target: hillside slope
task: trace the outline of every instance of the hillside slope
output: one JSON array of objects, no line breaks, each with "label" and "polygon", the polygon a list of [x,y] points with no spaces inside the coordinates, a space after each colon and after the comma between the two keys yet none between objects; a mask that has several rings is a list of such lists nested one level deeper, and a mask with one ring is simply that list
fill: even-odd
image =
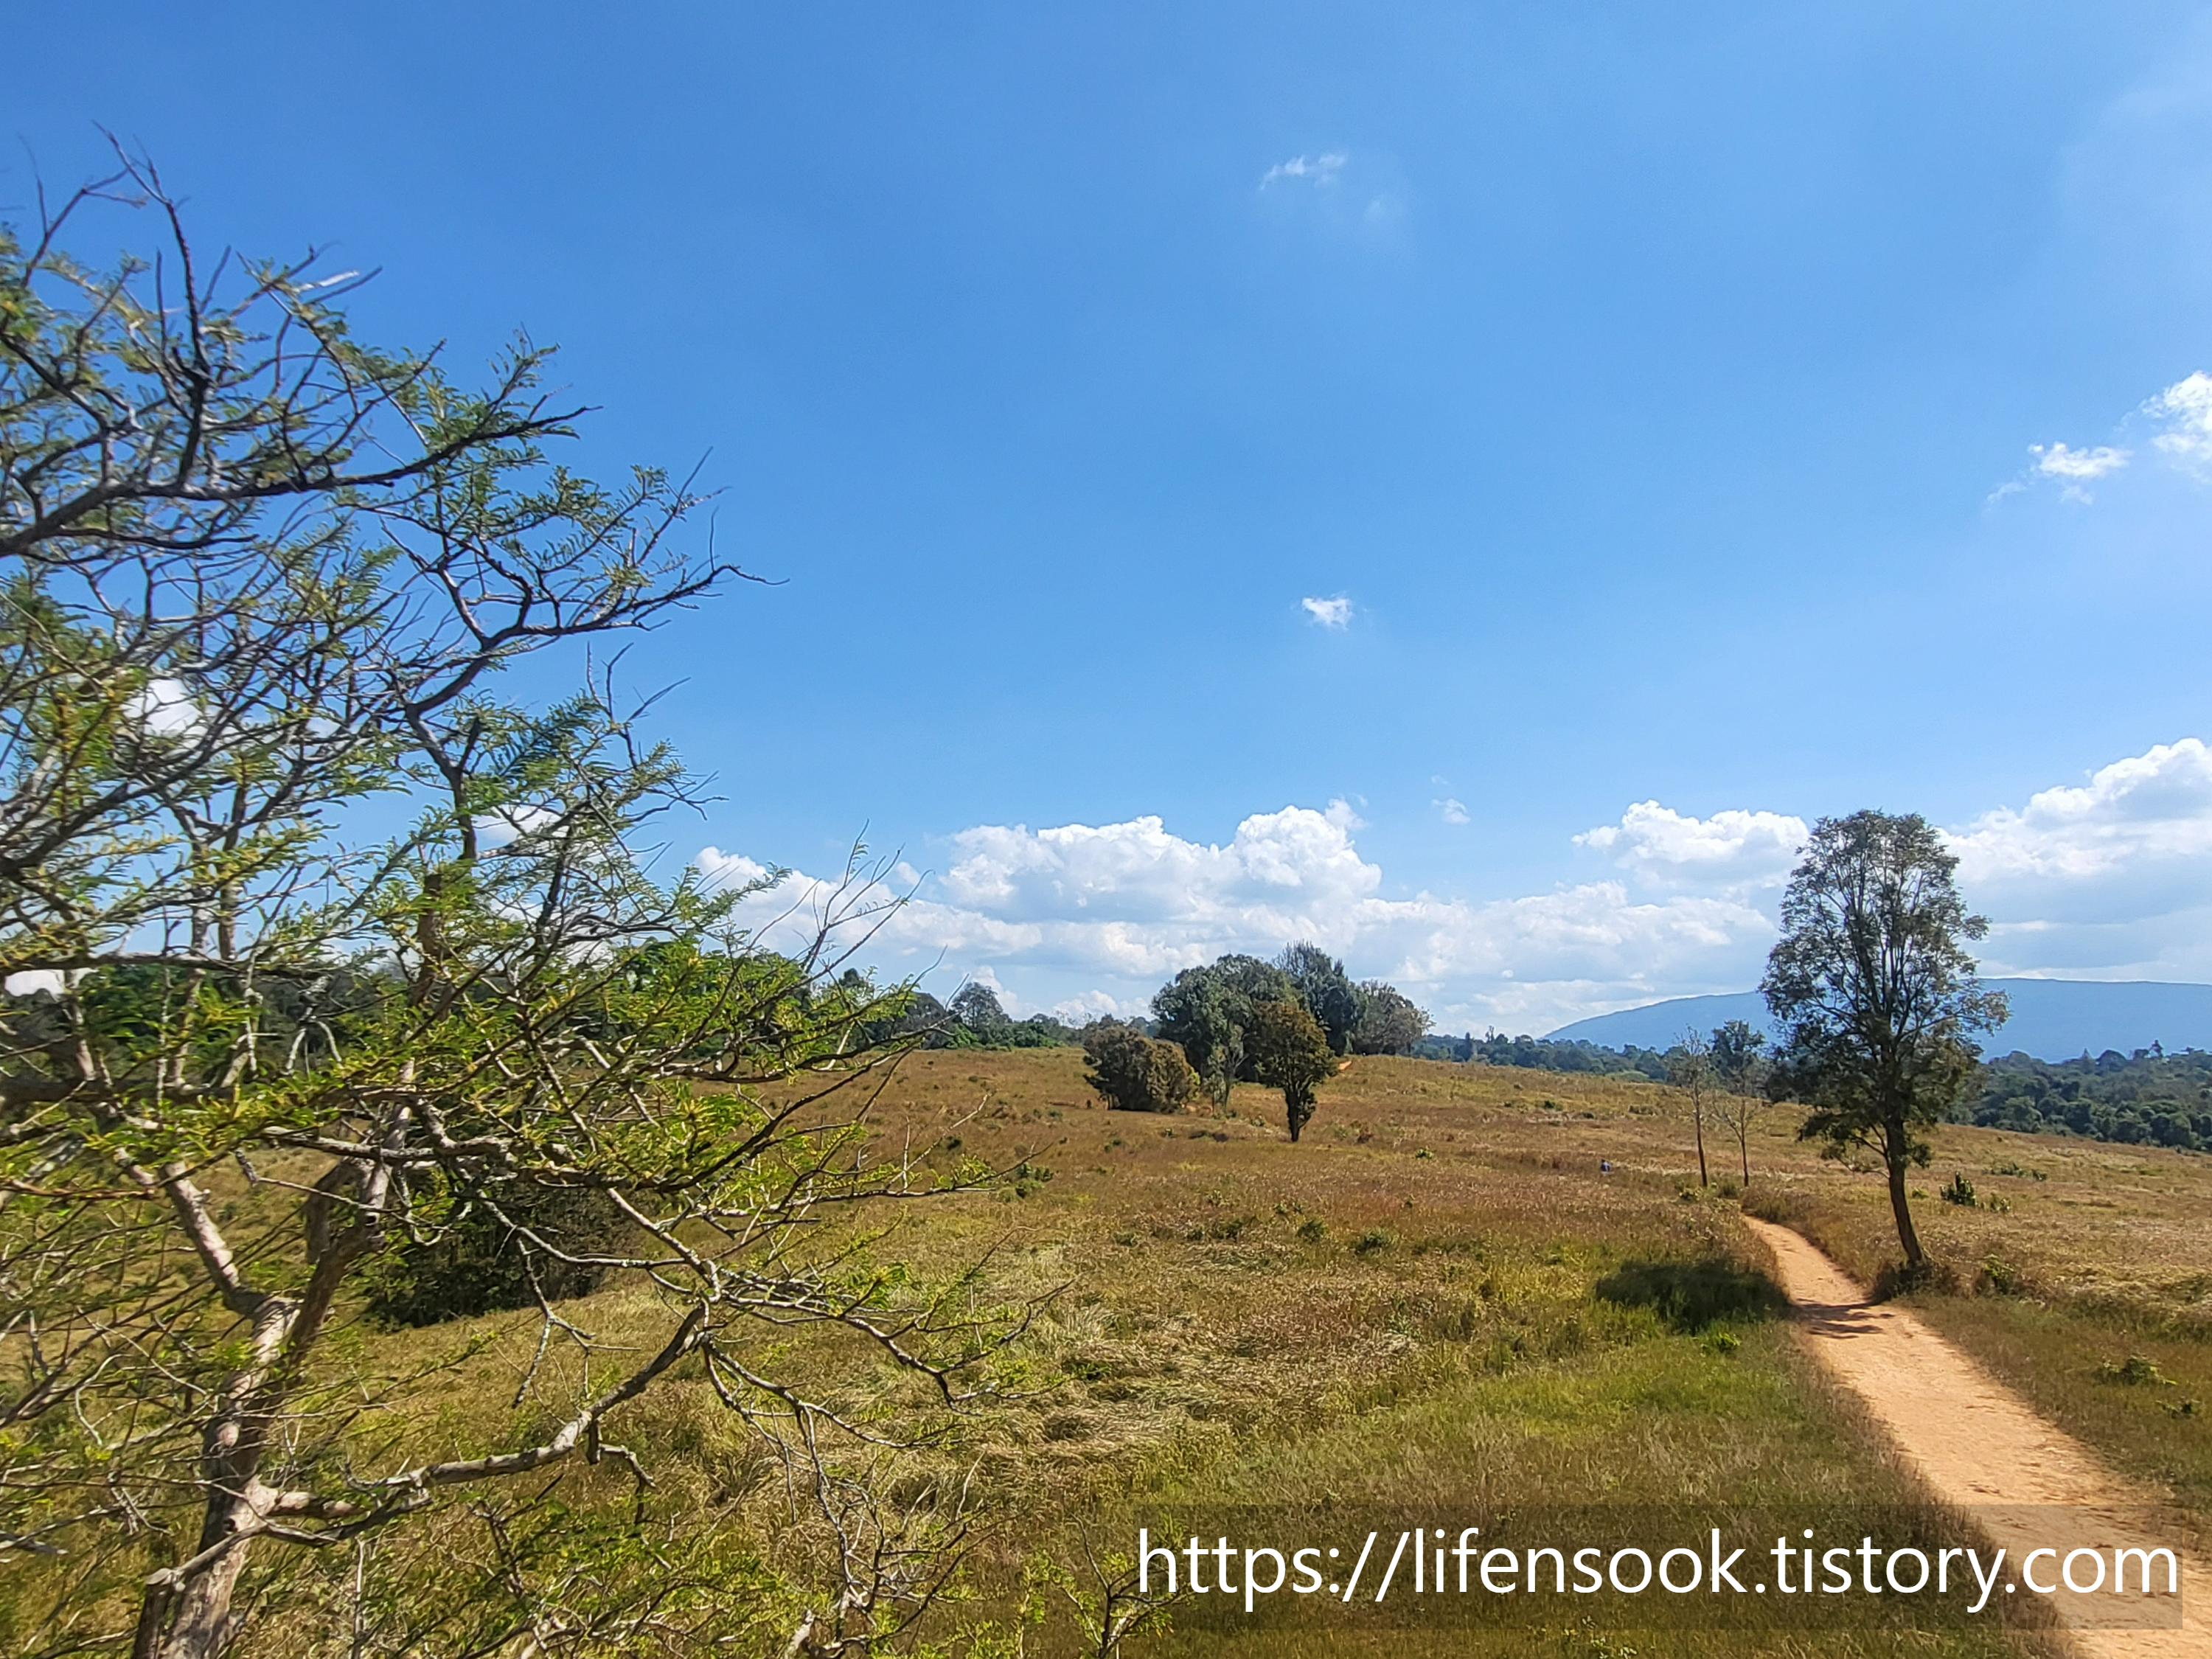
[{"label": "hillside slope", "polygon": [[[2160,1042],[2166,1049],[2212,1048],[2212,985],[2145,981],[2095,981],[2012,978],[1988,981],[2011,999],[2012,1018],[1984,1046],[1992,1056],[2018,1051],[2050,1061],[2115,1050],[2125,1053]],[[1685,1030],[1709,1030],[1729,1019],[1744,1019],[1763,1031],[1770,1024],[1765,1005],[1755,991],[1731,994],[1680,998],[1577,1021],[1547,1034],[1556,1039],[1586,1041],[1615,1048],[1634,1045],[1663,1048],[1679,1040]]]}]

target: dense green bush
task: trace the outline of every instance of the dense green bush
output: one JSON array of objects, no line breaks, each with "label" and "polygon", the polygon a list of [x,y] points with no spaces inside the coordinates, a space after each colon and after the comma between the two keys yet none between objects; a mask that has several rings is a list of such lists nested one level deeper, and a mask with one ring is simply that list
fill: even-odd
[{"label": "dense green bush", "polygon": [[1107,1101],[1109,1109],[1154,1112],[1179,1112],[1197,1091],[1200,1083],[1180,1048],[1172,1042],[1150,1038],[1134,1026],[1102,1020],[1086,1029],[1084,1046],[1089,1066],[1085,1079]]},{"label": "dense green bush", "polygon": [[548,1303],[586,1295],[599,1288],[609,1269],[595,1263],[562,1258],[620,1254],[630,1243],[629,1221],[607,1193],[594,1188],[562,1188],[515,1184],[491,1192],[491,1204],[466,1199],[455,1203],[441,1227],[417,1240],[410,1240],[377,1263],[367,1277],[368,1304],[371,1316],[389,1325],[418,1327],[537,1305],[541,1294]]},{"label": "dense green bush", "polygon": [[1665,1324],[1677,1330],[1696,1334],[1719,1322],[1772,1317],[1788,1308],[1787,1298],[1765,1274],[1717,1257],[1698,1260],[1648,1260],[1630,1261],[1596,1283],[1594,1292],[1600,1299],[1622,1305],[1650,1307]]}]

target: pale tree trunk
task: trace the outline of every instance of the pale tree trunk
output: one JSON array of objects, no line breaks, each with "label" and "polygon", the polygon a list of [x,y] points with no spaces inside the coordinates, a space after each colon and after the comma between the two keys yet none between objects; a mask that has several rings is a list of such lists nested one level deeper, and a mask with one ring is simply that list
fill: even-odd
[{"label": "pale tree trunk", "polygon": [[238,1580],[247,1562],[250,1543],[226,1541],[258,1530],[278,1495],[258,1479],[270,1420],[264,1388],[295,1324],[298,1304],[272,1296],[253,1322],[254,1366],[234,1375],[224,1390],[225,1405],[204,1435],[200,1475],[207,1488],[207,1504],[194,1555],[179,1566],[155,1575],[147,1583],[132,1659],[216,1659],[236,1634],[232,1604]]},{"label": "pale tree trunk", "polygon": [[228,1378],[220,1409],[204,1432],[199,1477],[207,1494],[202,1529],[192,1557],[149,1578],[132,1649],[132,1659],[217,1659],[238,1633],[234,1595],[252,1550],[251,1539],[280,1508],[295,1513],[313,1503],[307,1493],[283,1493],[261,1478],[272,1434],[343,1279],[370,1241],[373,1217],[383,1202],[388,1176],[372,1167],[356,1184],[361,1218],[333,1237],[317,1225],[318,1209],[311,1199],[308,1220],[314,1266],[306,1289],[297,1296],[252,1292],[244,1283],[197,1187],[173,1171],[163,1183],[228,1304],[252,1318],[252,1363]]}]

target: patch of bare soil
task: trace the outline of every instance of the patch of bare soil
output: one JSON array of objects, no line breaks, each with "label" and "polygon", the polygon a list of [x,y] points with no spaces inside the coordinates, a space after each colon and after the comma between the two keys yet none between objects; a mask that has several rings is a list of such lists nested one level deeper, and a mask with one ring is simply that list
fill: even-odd
[{"label": "patch of bare soil", "polygon": [[[1795,1231],[1747,1216],[1747,1224],[1773,1254],[1780,1283],[1796,1307],[1802,1339],[1825,1369],[1856,1398],[1935,1496],[1970,1516],[1991,1544],[2005,1548],[2004,1578],[2014,1594],[2028,1594],[2019,1576],[2029,1551],[2056,1550],[2029,1565],[2038,1582],[2057,1583],[2071,1552],[2087,1549],[2100,1558],[2100,1577],[2110,1571],[2116,1549],[2170,1547],[2181,1555],[2184,1622],[2173,1627],[2170,1599],[2094,1591],[2049,1597],[2075,1649],[2090,1659],[2212,1659],[2206,1597],[2212,1590],[2185,1526],[2158,1495],[2106,1469],[2082,1444],[2045,1421],[1970,1358],[1900,1306],[1874,1304],[1833,1262]],[[2091,1562],[2086,1557],[2072,1562],[2077,1583],[2091,1577]],[[2160,1591],[2166,1583],[2162,1560],[2154,1576]],[[2130,1557],[2130,1585],[2138,1582]]]}]

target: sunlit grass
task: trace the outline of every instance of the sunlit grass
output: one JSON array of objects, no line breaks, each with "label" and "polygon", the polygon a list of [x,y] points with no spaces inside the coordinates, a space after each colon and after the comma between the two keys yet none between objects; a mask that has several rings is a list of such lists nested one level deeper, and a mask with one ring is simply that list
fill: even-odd
[{"label": "sunlit grass", "polygon": [[[1083,1085],[1077,1051],[924,1053],[902,1066],[872,1115],[878,1152],[1026,1166],[1019,1188],[927,1201],[870,1221],[892,1228],[879,1251],[940,1282],[984,1258],[990,1297],[1044,1302],[1018,1352],[1018,1398],[965,1422],[903,1478],[965,1479],[981,1502],[969,1602],[946,1620],[1012,1627],[1025,1569],[1046,1554],[1073,1560],[1075,1519],[1127,1528],[1150,1506],[1323,1500],[1461,1510],[1544,1505],[1904,1502],[1912,1491],[1776,1323],[1729,1287],[1763,1265],[1725,1186],[1698,1192],[1690,1131],[1670,1091],[1648,1083],[1395,1060],[1361,1059],[1328,1086],[1303,1143],[1287,1143],[1279,1097],[1240,1085],[1227,1113],[1158,1117],[1103,1111]],[[1929,1192],[1957,1165],[2011,1206],[2003,1212],[1919,1202],[1924,1237],[1971,1281],[1986,1256],[2014,1263],[2021,1293],[1931,1306],[1931,1316],[2115,1460],[2203,1493],[2205,1423],[2164,1409],[2212,1388],[2185,1290],[2212,1262],[2212,1160],[1972,1130],[1942,1130]],[[799,1575],[809,1548],[768,1449],[722,1411],[702,1376],[681,1373],[611,1427],[654,1472],[647,1526]],[[365,1458],[520,1443],[540,1418],[508,1407],[536,1337],[534,1316],[517,1314],[417,1331],[354,1330],[377,1363],[394,1370],[488,1334],[489,1345],[421,1395],[362,1425]],[[1778,1109],[1759,1123],[1750,1146],[1753,1197],[1783,1205],[1852,1271],[1869,1278],[1893,1252],[1880,1180],[1822,1164]],[[1494,1638],[1499,1650],[1597,1654],[1994,1652],[1996,1633],[1606,1632],[1570,1626]],[[913,1388],[856,1340],[762,1334],[759,1353],[864,1411],[913,1402]],[[605,1344],[641,1348],[666,1321],[649,1286],[618,1283],[561,1311]],[[468,1517],[453,1510],[379,1544],[381,1571],[428,1582],[465,1555]],[[1267,1652],[1423,1652],[1417,1631],[1334,1632],[1325,1639],[1277,1631]],[[564,1475],[559,1497],[586,1514],[626,1517],[635,1493],[623,1472],[609,1467]],[[2176,1386],[2098,1382],[2094,1365],[2141,1350]],[[253,1652],[307,1651],[318,1625],[306,1614],[268,1624]],[[575,1357],[556,1342],[538,1386],[548,1402],[574,1391]],[[1074,1651],[1073,1627],[1048,1620],[1024,1636],[1029,1653]],[[1196,1631],[1132,1643],[1129,1653],[1207,1651]],[[340,1567],[317,1562],[285,1569],[329,1578],[331,1607],[343,1599]],[[1716,1179],[1736,1175],[1735,1148],[1708,1139]]]}]

